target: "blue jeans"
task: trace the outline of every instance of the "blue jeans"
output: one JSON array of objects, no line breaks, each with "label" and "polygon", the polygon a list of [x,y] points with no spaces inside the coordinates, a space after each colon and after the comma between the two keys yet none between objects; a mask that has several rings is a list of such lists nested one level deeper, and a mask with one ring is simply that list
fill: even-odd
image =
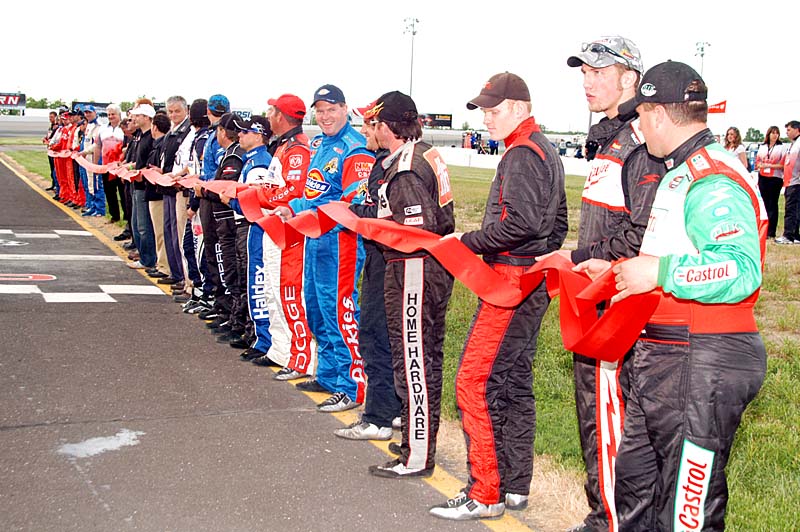
[{"label": "blue jeans", "polygon": [[155,236],[153,227],[149,212],[148,204],[145,200],[145,190],[140,190],[132,187],[132,216],[131,218],[133,239],[140,255],[139,263],[148,268],[155,267],[157,258],[156,255]]}]

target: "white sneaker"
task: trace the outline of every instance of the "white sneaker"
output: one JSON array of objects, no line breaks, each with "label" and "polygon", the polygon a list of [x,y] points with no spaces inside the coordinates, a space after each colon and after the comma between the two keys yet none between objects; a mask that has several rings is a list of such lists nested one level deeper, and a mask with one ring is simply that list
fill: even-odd
[{"label": "white sneaker", "polygon": [[145,269],[145,265],[144,267],[138,260],[136,261],[126,263],[128,267],[132,269]]},{"label": "white sneaker", "polygon": [[392,423],[392,429],[399,430],[402,428],[402,421],[400,416],[393,418]]},{"label": "white sneaker", "polygon": [[393,434],[391,427],[379,427],[374,424],[362,421],[357,421],[348,427],[335,430],[334,434],[339,437],[346,439],[357,440],[390,440]]},{"label": "white sneaker", "polygon": [[519,494],[506,493],[505,498],[505,503],[506,509],[518,511],[527,508],[528,504],[528,496]]},{"label": "white sneaker", "polygon": [[775,238],[774,242],[777,244],[792,244],[793,242],[794,241],[782,235],[776,238]]},{"label": "white sneaker", "polygon": [[361,404],[351,400],[344,392],[335,392],[332,396],[316,406],[319,412],[339,412],[351,409],[356,408]]},{"label": "white sneaker", "polygon": [[467,497],[463,497],[459,505],[446,507],[444,506],[437,506],[430,508],[429,513],[434,516],[444,519],[457,520],[467,520],[488,518],[493,519],[501,517],[505,510],[505,504],[502,502],[494,504],[483,504]]},{"label": "white sneaker", "polygon": [[286,366],[273,375],[273,380],[283,381],[287,381],[297,379],[308,376],[305,374],[291,369]]}]

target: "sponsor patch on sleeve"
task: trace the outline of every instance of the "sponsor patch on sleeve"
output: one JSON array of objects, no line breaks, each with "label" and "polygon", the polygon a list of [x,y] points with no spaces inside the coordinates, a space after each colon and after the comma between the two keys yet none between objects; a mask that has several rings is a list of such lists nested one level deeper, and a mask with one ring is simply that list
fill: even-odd
[{"label": "sponsor patch on sleeve", "polygon": [[424,217],[422,216],[416,216],[412,217],[405,217],[403,224],[409,226],[422,226],[424,223]]},{"label": "sponsor patch on sleeve", "polygon": [[737,222],[727,222],[718,225],[713,228],[711,232],[711,238],[718,242],[721,241],[730,240],[741,236],[745,234],[745,230]]},{"label": "sponsor patch on sleeve", "polygon": [[694,286],[731,280],[738,277],[738,269],[735,261],[731,260],[718,263],[709,264],[700,266],[690,266],[678,267],[673,274],[673,280],[677,286]]},{"label": "sponsor patch on sleeve", "polygon": [[412,206],[408,206],[404,208],[404,212],[405,216],[411,216],[422,213],[422,209],[421,205],[414,205]]}]

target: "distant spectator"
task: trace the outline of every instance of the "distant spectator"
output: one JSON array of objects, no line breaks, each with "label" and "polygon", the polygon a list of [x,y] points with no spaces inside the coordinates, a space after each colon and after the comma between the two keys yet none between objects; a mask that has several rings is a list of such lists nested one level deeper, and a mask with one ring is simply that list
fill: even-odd
[{"label": "distant spectator", "polygon": [[783,185],[783,172],[784,152],[780,137],[780,132],[778,126],[770,126],[765,136],[764,142],[759,148],[756,158],[756,167],[759,177],[759,190],[765,205],[769,221],[768,228],[768,238],[774,238],[776,234],[777,223],[779,214],[778,209],[779,198]]},{"label": "distant spectator", "polygon": [[492,155],[497,155],[499,150],[499,143],[497,140],[491,139],[488,142],[489,150],[489,154]]},{"label": "distant spectator", "polygon": [[784,164],[784,179],[783,183],[786,188],[784,194],[785,205],[784,226],[783,234],[774,241],[779,244],[800,244],[800,209],[798,205],[798,199],[800,199],[800,165],[798,165],[798,155],[800,151],[800,144],[797,140],[800,136],[800,121],[793,120],[785,124],[787,135],[792,143],[786,154]]},{"label": "distant spectator", "polygon": [[735,127],[729,127],[726,133],[724,144],[726,150],[736,155],[745,167],[748,168],[745,146],[743,146],[740,131]]}]

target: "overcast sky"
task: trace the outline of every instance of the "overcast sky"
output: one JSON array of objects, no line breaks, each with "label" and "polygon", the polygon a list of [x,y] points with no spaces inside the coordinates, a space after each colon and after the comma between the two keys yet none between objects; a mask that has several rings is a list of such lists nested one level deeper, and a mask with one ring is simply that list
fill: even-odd
[{"label": "overcast sky", "polygon": [[718,133],[729,125],[762,130],[800,117],[800,69],[797,64],[799,6],[792,0],[773,5],[748,3],[746,10],[730,3],[677,0],[667,3],[575,1],[570,2],[409,0],[405,2],[291,0],[286,2],[226,0],[214,4],[174,0],[124,2],[85,0],[73,6],[47,0],[28,5],[27,11],[41,16],[3,16],[0,47],[5,52],[0,74],[0,92],[21,91],[29,97],[70,100],[131,101],[143,94],[161,101],[174,93],[192,99],[222,91],[236,107],[261,112],[267,108],[266,100],[285,92],[296,93],[308,103],[318,85],[334,83],[344,91],[349,104],[361,106],[390,90],[410,91],[411,34],[403,34],[407,16],[419,19],[414,40],[413,96],[421,113],[452,113],[456,128],[466,121],[474,128],[483,120],[480,111],[466,111],[465,104],[492,74],[507,70],[522,76],[530,87],[535,118],[552,130],[586,130],[589,120],[579,69],[566,67],[566,58],[579,51],[580,44],[601,35],[622,34],[638,44],[646,68],[668,59],[686,62],[701,71],[696,42],[708,42],[702,71],[709,90],[709,103],[728,100],[728,113],[711,117],[711,127]]}]

